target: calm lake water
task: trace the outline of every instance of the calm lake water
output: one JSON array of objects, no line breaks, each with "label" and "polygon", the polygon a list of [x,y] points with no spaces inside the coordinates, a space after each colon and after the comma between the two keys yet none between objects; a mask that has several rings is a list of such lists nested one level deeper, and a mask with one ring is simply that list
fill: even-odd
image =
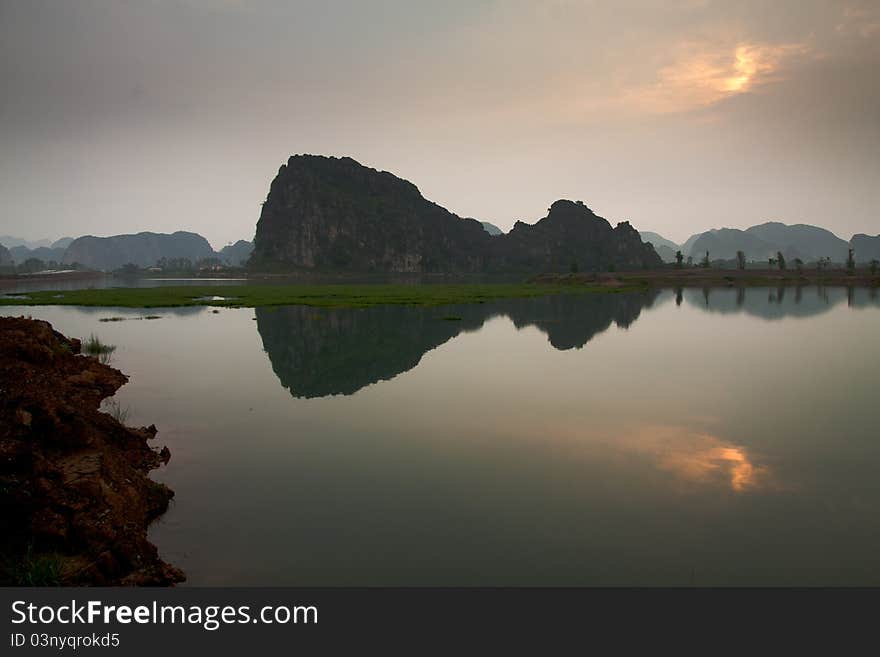
[{"label": "calm lake water", "polygon": [[[116,396],[134,425],[156,423],[173,459],[153,475],[177,492],[172,508],[150,531],[164,558],[184,569],[193,585],[636,585],[843,584],[880,585],[880,303],[876,291],[805,288],[662,292],[561,297],[428,309],[397,307],[331,311],[313,308],[164,310],[160,320],[137,320],[145,311],[61,307],[3,308],[3,314],[30,314],[75,337],[93,333],[118,346],[113,364],[132,377]],[[128,316],[129,321],[99,323],[109,316]]]}]

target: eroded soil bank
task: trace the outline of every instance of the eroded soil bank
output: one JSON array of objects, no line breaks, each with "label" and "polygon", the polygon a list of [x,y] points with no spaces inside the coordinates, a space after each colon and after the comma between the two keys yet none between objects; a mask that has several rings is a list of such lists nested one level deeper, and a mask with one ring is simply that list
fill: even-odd
[{"label": "eroded soil bank", "polygon": [[158,451],[147,444],[156,434],[155,426],[136,429],[124,426],[112,416],[99,410],[102,400],[114,394],[129,379],[118,370],[80,354],[80,342],[57,333],[48,322],[29,319],[0,317],[0,556],[0,583],[16,585],[168,585],[184,580],[183,572],[164,562],[146,536],[148,524],[166,510],[173,493],[168,487],[150,480],[147,474],[170,457],[167,448]]}]

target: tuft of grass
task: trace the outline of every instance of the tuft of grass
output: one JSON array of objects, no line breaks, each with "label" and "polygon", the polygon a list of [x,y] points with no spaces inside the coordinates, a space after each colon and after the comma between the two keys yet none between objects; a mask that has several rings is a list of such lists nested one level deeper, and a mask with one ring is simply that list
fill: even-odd
[{"label": "tuft of grass", "polygon": [[82,344],[82,352],[88,356],[96,359],[103,364],[109,364],[112,359],[112,354],[116,351],[116,346],[102,342],[99,337],[93,333]]},{"label": "tuft of grass", "polygon": [[106,403],[107,408],[106,412],[118,422],[123,425],[125,425],[130,413],[130,408],[128,407],[123,408],[117,399],[109,399]]},{"label": "tuft of grass", "polygon": [[463,318],[459,316],[455,316],[449,315],[451,316],[444,316],[439,319],[441,319],[445,321],[462,321]]},{"label": "tuft of grass", "polygon": [[14,560],[7,560],[4,566],[4,579],[9,581],[15,586],[39,587],[54,586],[61,586],[62,562],[60,555],[53,553],[35,554],[33,546],[29,545],[25,553],[21,558]]}]

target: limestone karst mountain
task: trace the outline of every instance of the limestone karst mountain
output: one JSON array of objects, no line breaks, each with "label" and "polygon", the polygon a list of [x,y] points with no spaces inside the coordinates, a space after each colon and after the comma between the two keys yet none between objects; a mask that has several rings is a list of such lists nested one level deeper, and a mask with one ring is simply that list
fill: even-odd
[{"label": "limestone karst mountain", "polygon": [[415,185],[392,174],[362,166],[353,159],[300,155],[291,157],[272,182],[258,222],[251,265],[258,269],[295,269],[370,272],[457,273],[513,271],[520,272],[558,271],[576,267],[580,270],[637,269],[659,266],[663,261],[626,221],[613,227],[580,202],[561,200],[552,204],[547,216],[532,224],[518,222],[509,233],[492,237],[477,220],[461,218],[423,197]]}]

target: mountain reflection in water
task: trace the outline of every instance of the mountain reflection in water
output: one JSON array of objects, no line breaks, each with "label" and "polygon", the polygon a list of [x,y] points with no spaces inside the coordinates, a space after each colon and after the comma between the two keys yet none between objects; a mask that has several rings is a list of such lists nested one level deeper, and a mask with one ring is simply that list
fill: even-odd
[{"label": "mountain reflection in water", "polygon": [[326,310],[302,306],[256,309],[257,327],[275,373],[284,387],[295,397],[311,398],[337,394],[352,394],[367,385],[392,378],[415,367],[424,354],[464,332],[479,330],[488,319],[507,315],[518,329],[534,326],[546,334],[552,346],[558,350],[579,349],[614,324],[625,329],[638,318],[643,308],[652,306],[660,291],[636,293],[549,296],[535,299],[515,299],[483,304],[472,304],[429,308],[402,306],[378,306],[369,308]]},{"label": "mountain reflection in water", "polygon": [[[878,290],[807,287],[692,290],[574,295],[433,308],[390,306],[365,309],[269,308],[94,309],[56,306],[6,309],[7,314],[34,314],[72,337],[94,334],[117,346],[113,364],[132,378],[114,397],[135,425],[156,423],[173,459],[151,475],[177,492],[174,505],[149,531],[164,557],[185,570],[193,585],[391,586],[704,585],[880,585],[880,544],[876,383],[880,359]],[[100,321],[109,318],[135,320],[149,313],[162,316],[158,321]]]},{"label": "mountain reflection in water", "polygon": [[436,307],[384,306],[356,309],[324,309],[300,306],[255,309],[258,330],[273,369],[282,385],[295,397],[306,398],[353,394],[367,385],[392,378],[417,366],[424,354],[463,333],[479,330],[487,320],[506,315],[518,329],[533,326],[546,334],[551,345],[558,350],[579,349],[614,324],[625,329],[638,319],[642,310],[672,297],[679,306],[685,299],[690,306],[712,313],[744,313],[770,320],[788,317],[806,317],[824,313],[841,303],[856,308],[878,306],[877,289],[853,288],[796,287],[792,288],[725,288],[590,294],[559,295],[527,299],[513,299],[488,303]]},{"label": "mountain reflection in water", "polygon": [[725,314],[742,312],[766,319],[780,319],[786,317],[808,317],[827,312],[840,303],[853,308],[864,308],[879,305],[877,288],[853,287],[795,286],[793,287],[759,288],[729,288],[675,289],[676,301],[680,306],[682,299],[686,299],[689,304],[707,311]]}]

